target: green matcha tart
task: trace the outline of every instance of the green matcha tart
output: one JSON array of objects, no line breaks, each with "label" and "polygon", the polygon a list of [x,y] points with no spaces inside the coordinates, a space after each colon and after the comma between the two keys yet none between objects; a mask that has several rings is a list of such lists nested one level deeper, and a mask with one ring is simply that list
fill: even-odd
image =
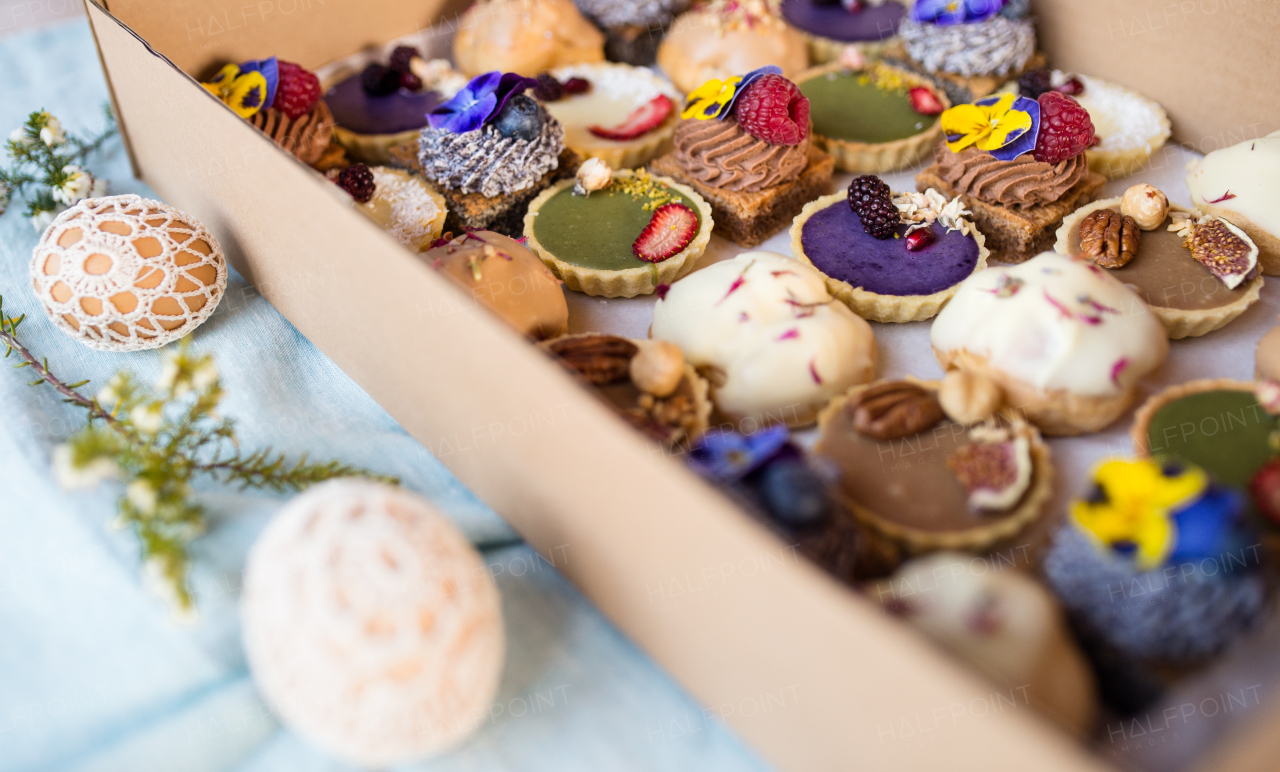
[{"label": "green matcha tart", "polygon": [[[581,181],[564,180],[542,192],[530,205],[523,225],[526,244],[569,289],[601,297],[630,297],[653,293],[659,285],[670,284],[692,271],[708,244],[713,226],[711,206],[691,188],[666,177],[649,175],[646,171],[618,170],[605,186],[584,194]],[[696,229],[675,255],[655,260],[644,260],[637,256],[638,240],[657,222],[659,210],[673,203],[688,210],[696,220]]]},{"label": "green matcha tart", "polygon": [[[837,168],[850,173],[883,173],[909,167],[931,153],[943,136],[938,115],[951,106],[947,96],[923,76],[878,62],[860,70],[848,70],[837,62],[806,70],[794,79],[802,93],[809,98],[814,142],[835,158]],[[927,103],[931,108],[929,114],[917,112],[917,103]],[[912,89],[923,89],[913,101]]]}]

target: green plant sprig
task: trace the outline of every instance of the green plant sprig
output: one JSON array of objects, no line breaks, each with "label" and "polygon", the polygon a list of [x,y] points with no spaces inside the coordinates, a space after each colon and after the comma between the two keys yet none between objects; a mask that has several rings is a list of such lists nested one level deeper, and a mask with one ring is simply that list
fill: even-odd
[{"label": "green plant sprig", "polygon": [[0,296],[0,342],[6,347],[5,358],[17,353],[17,368],[30,368],[38,377],[30,385],[50,385],[66,402],[86,410],[87,424],[54,450],[54,466],[60,482],[67,487],[87,487],[111,478],[124,485],[115,525],[132,528],[138,536],[148,577],[181,615],[195,611],[188,581],[189,545],[206,530],[205,509],[197,502],[190,482],[200,474],[224,483],[277,492],[295,491],[337,477],[363,477],[396,484],[399,480],[336,461],[313,463],[305,455],[290,464],[285,454],[266,448],[245,453],[239,446],[233,420],[216,413],[224,393],[212,355],[192,355],[187,340],[166,354],[161,375],[153,388],[141,383],[128,371],[119,371],[93,398],[78,391],[90,381],[67,383],[53,374],[46,359],[38,357],[17,338],[25,316],[11,317],[4,313]]},{"label": "green plant sprig", "polygon": [[104,105],[104,128],[96,135],[86,138],[64,132],[58,119],[43,110],[32,112],[27,119],[5,142],[5,148],[12,162],[9,168],[0,168],[0,214],[4,213],[11,197],[26,193],[30,186],[39,185],[39,189],[27,196],[26,216],[33,217],[45,212],[56,212],[62,205],[55,194],[66,189],[88,157],[102,147],[105,142],[117,134],[116,122],[109,105]]}]

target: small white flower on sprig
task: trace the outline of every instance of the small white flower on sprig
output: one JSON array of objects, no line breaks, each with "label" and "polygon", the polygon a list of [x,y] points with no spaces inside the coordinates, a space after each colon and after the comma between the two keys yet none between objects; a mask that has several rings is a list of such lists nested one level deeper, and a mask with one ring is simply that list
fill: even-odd
[{"label": "small white flower on sprig", "polygon": [[0,214],[4,213],[10,198],[23,194],[27,202],[26,214],[35,230],[43,232],[63,209],[84,199],[107,195],[107,181],[96,177],[84,167],[85,159],[115,133],[114,117],[107,110],[107,128],[98,136],[88,139],[67,133],[57,117],[45,111],[30,112],[25,122],[10,133],[5,147],[11,164],[0,168]]},{"label": "small white flower on sprig", "polygon": [[59,209],[41,209],[35,211],[31,216],[31,222],[34,229],[38,232],[43,233],[53,221],[61,210]]},{"label": "small white flower on sprig", "polygon": [[73,205],[86,198],[95,197],[100,194],[95,191],[100,189],[105,192],[105,181],[95,180],[91,174],[76,165],[68,165],[61,170],[66,177],[65,182],[52,190],[54,199],[67,206]]},{"label": "small white flower on sprig", "polygon": [[40,114],[43,120],[43,124],[39,132],[40,139],[49,147],[57,147],[66,144],[67,139],[66,134],[58,118],[46,112]]},{"label": "small white flower on sprig", "polygon": [[120,469],[110,457],[102,455],[87,459],[77,459],[74,447],[70,444],[62,444],[55,447],[52,454],[53,469],[55,476],[61,487],[68,490],[93,487],[106,480],[115,479],[119,476]]}]

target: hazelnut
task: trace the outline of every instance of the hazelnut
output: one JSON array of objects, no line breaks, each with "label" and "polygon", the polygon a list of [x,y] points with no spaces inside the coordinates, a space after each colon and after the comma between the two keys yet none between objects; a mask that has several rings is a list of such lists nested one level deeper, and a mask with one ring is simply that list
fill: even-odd
[{"label": "hazelnut", "polygon": [[1004,396],[1000,386],[987,377],[969,372],[956,370],[946,373],[938,389],[938,399],[944,411],[953,421],[967,425],[977,423],[993,415],[1003,404]]},{"label": "hazelnut", "polygon": [[675,392],[684,376],[685,360],[681,350],[677,345],[668,341],[649,341],[641,344],[639,352],[631,359],[629,369],[630,378],[635,386],[643,391],[660,398],[668,396]]},{"label": "hazelnut", "polygon": [[1169,214],[1169,204],[1166,195],[1154,186],[1147,184],[1138,184],[1127,189],[1122,199],[1121,214],[1132,218],[1141,230],[1150,231],[1160,226]]},{"label": "hazelnut", "polygon": [[593,157],[581,164],[577,172],[574,193],[578,195],[588,195],[592,192],[608,187],[611,183],[613,170],[603,161],[597,157]]}]

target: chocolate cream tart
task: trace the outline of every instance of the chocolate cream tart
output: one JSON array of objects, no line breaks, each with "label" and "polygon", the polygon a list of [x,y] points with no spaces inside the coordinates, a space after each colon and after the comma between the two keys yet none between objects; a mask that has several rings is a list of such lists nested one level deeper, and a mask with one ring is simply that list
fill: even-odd
[{"label": "chocolate cream tart", "polygon": [[[1114,277],[1127,285],[1144,300],[1165,326],[1171,339],[1200,336],[1221,328],[1239,316],[1259,298],[1263,279],[1260,273],[1230,289],[1193,257],[1182,236],[1168,229],[1173,213],[1189,211],[1176,205],[1170,205],[1170,214],[1155,229],[1142,231],[1137,254],[1121,268],[1107,268]],[[1080,223],[1092,212],[1105,209],[1121,212],[1122,198],[1112,198],[1094,202],[1069,215],[1058,230],[1055,251],[1065,255],[1081,254]]]},{"label": "chocolate cream tart", "polygon": [[[834,462],[838,472],[837,495],[857,519],[914,553],[953,549],[984,550],[1024,531],[1038,517],[1050,494],[1051,468],[1049,452],[1036,430],[1008,409],[1001,409],[976,425],[967,426],[948,417],[935,403],[939,382],[908,381],[882,382],[856,387],[832,401],[819,417],[819,436],[813,452]],[[995,428],[1025,442],[1030,468],[1030,478],[1014,503],[1000,510],[973,509],[969,492],[947,463],[984,428]],[[872,391],[911,386],[935,401],[931,407],[913,409],[923,427],[889,440],[867,435],[858,418],[859,404]]]},{"label": "chocolate cream tart", "polygon": [[[984,236],[966,219],[963,229],[951,229],[939,219],[927,225],[930,236],[927,244],[916,252],[908,248],[906,236],[911,223],[904,219],[895,227],[894,238],[877,239],[865,232],[858,214],[848,205],[848,191],[819,198],[806,205],[791,227],[792,255],[820,271],[827,278],[828,290],[862,318],[883,323],[921,321],[934,317],[955,293],[960,282],[985,267],[988,255]],[[924,194],[906,194],[923,200]]]}]

